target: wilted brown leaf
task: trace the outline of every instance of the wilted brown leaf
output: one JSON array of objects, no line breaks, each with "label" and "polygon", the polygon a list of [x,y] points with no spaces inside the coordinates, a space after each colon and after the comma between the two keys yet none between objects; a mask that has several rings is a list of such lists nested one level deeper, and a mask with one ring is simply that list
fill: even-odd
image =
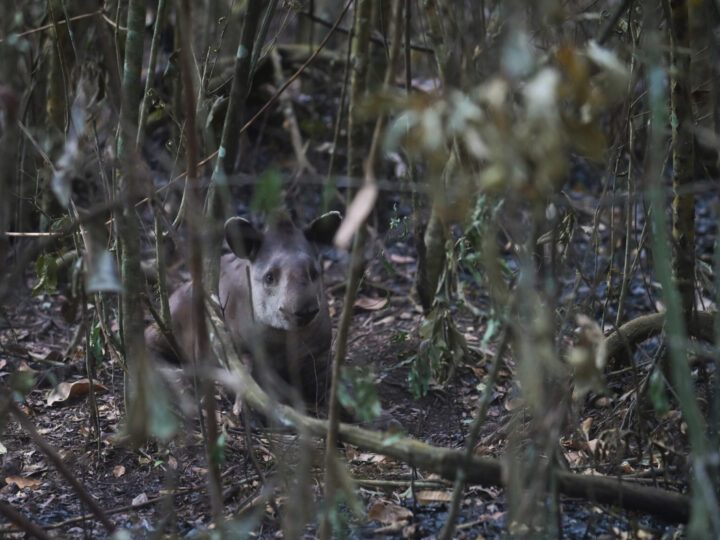
[{"label": "wilted brown leaf", "polygon": [[146,503],[149,500],[147,495],[143,492],[132,499],[131,504],[133,506],[135,506]]},{"label": "wilted brown leaf", "polygon": [[[46,401],[49,407],[58,402],[63,402],[76,397],[87,395],[89,391],[89,379],[84,378],[71,383],[65,382],[59,383],[49,394]],[[96,394],[106,393],[108,389],[98,381],[94,381],[94,389]]]},{"label": "wilted brown leaf", "polygon": [[378,500],[371,505],[367,516],[369,521],[378,521],[386,525],[397,524],[401,522],[405,522],[413,517],[412,511],[408,509],[385,500]]},{"label": "wilted brown leaf", "polygon": [[334,242],[337,247],[343,249],[348,249],[351,241],[354,235],[363,224],[373,207],[378,194],[378,188],[373,178],[372,182],[367,180],[357,193],[351,203],[344,220],[335,235]]},{"label": "wilted brown leaf", "polygon": [[7,485],[13,484],[17,485],[19,489],[23,489],[27,487],[34,489],[38,488],[41,485],[42,481],[38,479],[32,478],[27,478],[20,476],[9,476],[4,479]]},{"label": "wilted brown leaf", "polygon": [[568,464],[572,467],[577,467],[583,464],[585,460],[583,456],[580,452],[576,451],[571,451],[566,453],[565,451],[564,456]]},{"label": "wilted brown leaf", "polygon": [[393,253],[391,253],[389,257],[390,262],[398,264],[407,264],[415,262],[415,258],[410,256],[406,256]]},{"label": "wilted brown leaf", "polygon": [[507,411],[512,411],[523,405],[523,400],[519,397],[509,397],[504,401],[504,406]]},{"label": "wilted brown leaf", "polygon": [[424,490],[417,493],[416,496],[417,502],[424,505],[436,503],[446,503],[452,501],[452,493],[448,491],[444,490]]},{"label": "wilted brown leaf", "polygon": [[38,371],[30,367],[25,361],[21,361],[18,367],[18,371],[22,371],[27,372],[34,374],[38,373]]},{"label": "wilted brown leaf", "polygon": [[380,454],[370,453],[359,453],[351,460],[357,463],[382,463],[386,461],[387,457]]},{"label": "wilted brown leaf", "polygon": [[592,439],[588,441],[588,448],[590,452],[594,455],[597,455],[598,451],[602,449],[603,445],[602,441],[599,439]]},{"label": "wilted brown leaf", "polygon": [[604,391],[604,376],[603,372],[606,362],[606,350],[604,337],[602,331],[596,321],[580,313],[577,317],[578,327],[576,345],[569,351],[568,362],[573,368],[574,391],[572,396],[576,400],[580,400],[591,390],[599,393]]},{"label": "wilted brown leaf", "polygon": [[387,306],[388,302],[388,298],[379,298],[363,296],[359,296],[355,301],[354,306],[365,310],[372,311],[379,310]]},{"label": "wilted brown leaf", "polygon": [[492,521],[496,522],[500,520],[505,514],[505,512],[496,512],[494,513],[490,513],[482,514],[479,518],[479,520],[484,521]]},{"label": "wilted brown leaf", "polygon": [[612,399],[608,397],[604,396],[600,397],[594,401],[594,406],[597,408],[606,408],[612,405]]}]

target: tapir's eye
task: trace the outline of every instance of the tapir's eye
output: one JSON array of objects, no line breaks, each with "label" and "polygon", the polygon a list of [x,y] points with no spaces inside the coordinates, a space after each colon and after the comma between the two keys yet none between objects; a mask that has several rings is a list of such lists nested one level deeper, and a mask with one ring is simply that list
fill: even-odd
[{"label": "tapir's eye", "polygon": [[312,266],[309,270],[309,276],[311,280],[311,281],[315,281],[319,276],[319,274],[317,268],[313,267]]},{"label": "tapir's eye", "polygon": [[275,278],[273,272],[269,272],[265,274],[264,279],[265,284],[270,285],[274,284]]}]

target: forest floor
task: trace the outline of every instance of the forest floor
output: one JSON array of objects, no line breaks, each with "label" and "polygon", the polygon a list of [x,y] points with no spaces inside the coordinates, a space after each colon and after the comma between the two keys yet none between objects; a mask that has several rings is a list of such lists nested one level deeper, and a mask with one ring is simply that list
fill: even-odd
[{"label": "forest floor", "polygon": [[[117,525],[128,530],[131,538],[159,537],[164,532],[175,536],[202,537],[212,520],[206,486],[206,458],[198,418],[187,420],[181,436],[168,443],[130,449],[116,441],[124,417],[122,369],[107,354],[97,373],[100,440],[95,440],[86,386],[76,382],[85,377],[84,339],[74,342],[80,315],[71,311],[67,284],[54,294],[29,295],[38,278],[29,270],[11,305],[5,305],[0,315],[0,380],[7,382],[13,371],[33,372],[36,382],[22,406],[42,437],[57,450],[71,471]],[[409,436],[441,447],[462,449],[495,347],[494,341],[482,343],[488,324],[487,292],[467,274],[461,274],[468,298],[486,314],[478,317],[459,305],[453,308],[454,321],[476,354],[466,360],[446,387],[432,383],[426,396],[416,400],[407,386],[411,360],[420,347],[423,315],[409,297],[417,261],[411,238],[396,231],[388,234],[376,227],[371,246],[368,267],[350,330],[348,364],[372,369],[381,403]],[[642,389],[660,345],[657,338],[641,346],[636,356],[639,368],[611,367],[605,396],[592,394],[568,413],[557,451],[568,471],[619,476],[640,485],[654,485],[676,491],[687,491],[688,448],[682,416],[671,399],[671,411],[658,417]],[[217,390],[218,421],[227,437],[222,473],[226,516],[236,519],[237,537],[276,538],[293,518],[321,503],[322,459],[311,465],[312,480],[299,487],[290,481],[299,470],[297,437],[291,432],[254,426],[251,443],[266,480],[264,485],[248,459],[242,424],[232,412],[233,397]],[[384,456],[344,444],[340,448],[357,487],[356,492],[366,516],[341,511],[336,518],[346,538],[423,538],[436,536],[446,519],[452,484]],[[0,498],[52,533],[67,538],[97,538],[107,534],[67,482],[14,420],[0,430]],[[599,184],[586,178],[587,169],[581,166],[573,172],[578,181],[568,189],[577,223],[558,278],[560,303],[572,303],[598,322],[607,308],[607,320],[613,320],[618,275],[612,273],[611,302],[606,302],[610,239],[615,238],[614,268],[621,268],[623,218],[610,212],[607,194],[602,205]],[[672,538],[683,535],[682,525],[593,502],[560,496],[557,509],[539,509],[544,532],[554,529],[564,538]],[[512,429],[530,429],[519,395],[515,352],[510,348],[504,360],[474,453],[503,459]],[[487,485],[470,485],[464,490],[456,538],[494,538],[513,531],[505,489]],[[626,319],[658,310],[658,285],[652,280],[651,263],[642,255],[626,301]],[[698,256],[709,263],[716,232],[716,199],[704,196],[698,203]],[[345,265],[334,259],[324,270],[334,328],[341,313]],[[289,147],[278,115],[263,127],[266,139],[277,139],[262,154],[248,172],[272,162],[283,164],[281,148]],[[333,117],[321,111],[322,94],[315,103],[298,105],[304,117]],[[0,516],[0,538],[19,538],[24,535]],[[51,394],[56,383],[75,383],[68,398]],[[699,400],[707,413],[708,385],[697,385]],[[566,344],[572,340],[574,321],[570,320],[561,329]],[[169,281],[175,286],[188,276],[175,266]],[[515,271],[512,246],[504,246],[509,271]],[[317,533],[316,521],[302,526],[309,539]],[[337,105],[328,98],[324,106],[330,111]],[[332,122],[327,122],[324,133],[332,133]],[[597,251],[591,231],[598,231]],[[693,373],[706,369],[701,361]],[[710,381],[709,372],[697,379]],[[548,496],[538,506],[551,503]]]},{"label": "forest floor", "polygon": [[[159,531],[192,537],[210,524],[204,447],[197,420],[188,420],[183,436],[165,445],[153,444],[134,450],[117,444],[114,438],[123,420],[122,371],[108,358],[99,368],[98,408],[102,439],[94,440],[87,394],[79,384],[77,397],[61,398],[49,405],[53,380],[71,383],[85,377],[82,342],[66,351],[78,326],[75,318],[69,323],[62,314],[68,298],[61,292],[30,297],[29,290],[37,278],[27,273],[27,291],[18,294],[17,303],[6,307],[5,322],[0,332],[0,379],[19,369],[35,372],[37,383],[22,407],[40,433],[60,454],[70,469],[118,525],[129,530],[133,538],[151,537]],[[444,387],[433,384],[425,397],[416,401],[408,389],[409,360],[419,350],[422,315],[409,297],[416,256],[407,239],[375,240],[376,255],[381,252],[394,271],[377,256],[371,259],[352,324],[348,358],[349,365],[371,367],[382,405],[411,437],[447,448],[462,448],[495,344],[480,345],[488,321],[474,317],[465,309],[455,309],[455,321],[471,347],[482,350]],[[625,417],[636,404],[634,391],[641,382],[622,369],[608,376],[608,396],[593,395],[574,411],[561,438],[561,450],[569,470],[624,476],[644,485],[655,482],[669,490],[686,487],[687,444],[680,412],[673,411],[640,427]],[[423,538],[437,535],[446,517],[452,484],[396,461],[346,444],[340,449],[357,486],[357,494],[368,516],[339,513],[348,538]],[[247,458],[242,425],[232,412],[232,397],[218,390],[219,422],[227,436],[225,462],[222,469],[226,513],[258,537],[275,537],[284,524],[276,510],[287,519],[304,493],[286,482],[296,465],[297,439],[292,432],[255,427],[252,439],[255,453],[272,490],[268,495]],[[0,436],[0,496],[41,526],[63,537],[100,537],[106,534],[64,479],[18,425],[11,421]],[[566,538],[674,537],[683,532],[678,524],[585,501],[560,497],[560,507],[549,514]],[[512,350],[507,355],[474,453],[502,458],[506,448],[510,423],[520,405],[515,380],[516,367]],[[503,488],[471,484],[465,491],[459,519],[457,538],[499,537],[507,526],[508,508]],[[336,327],[343,295],[344,264],[329,261],[325,273],[331,313]],[[639,283],[629,299],[630,314],[647,312],[649,297]],[[320,458],[312,467],[312,497],[321,501],[322,470]],[[0,518],[0,538],[23,536]],[[317,522],[305,527],[308,538],[316,533]],[[647,454],[648,440],[658,452],[654,459]],[[577,253],[590,248],[579,239]],[[650,409],[647,398],[641,398],[641,409]],[[483,295],[473,295],[481,305]]]}]

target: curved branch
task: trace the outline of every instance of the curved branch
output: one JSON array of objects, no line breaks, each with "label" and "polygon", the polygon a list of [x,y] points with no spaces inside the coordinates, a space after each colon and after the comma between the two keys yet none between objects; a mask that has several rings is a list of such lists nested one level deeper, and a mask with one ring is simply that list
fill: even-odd
[{"label": "curved branch", "polygon": [[[453,481],[463,465],[467,465],[466,471],[466,481],[486,485],[504,486],[501,460],[487,457],[474,456],[466,463],[463,451],[436,447],[408,437],[367,430],[346,424],[340,424],[338,434],[340,439],[365,449],[403,461],[414,467],[436,474]],[[685,495],[657,488],[631,485],[618,478],[603,476],[582,475],[559,471],[557,477],[559,492],[565,495],[620,506],[627,509],[652,514],[668,521],[687,522],[690,509],[690,499]],[[227,360],[230,370],[219,369],[213,374],[217,381],[242,396],[246,403],[263,414],[276,419],[281,424],[323,438],[327,432],[327,421],[308,417],[288,406],[270,402],[266,393],[258,386],[234,351],[223,323],[217,315],[213,313],[212,318],[216,330],[211,337],[214,351],[223,353],[218,356]]]},{"label": "curved branch", "polygon": [[[605,345],[608,359],[615,358],[622,361],[633,346],[662,332],[665,321],[665,312],[661,312],[638,317],[624,324],[605,338]],[[688,333],[693,337],[714,343],[714,334],[713,323],[715,314],[708,312],[697,312],[694,317],[688,329]]]}]

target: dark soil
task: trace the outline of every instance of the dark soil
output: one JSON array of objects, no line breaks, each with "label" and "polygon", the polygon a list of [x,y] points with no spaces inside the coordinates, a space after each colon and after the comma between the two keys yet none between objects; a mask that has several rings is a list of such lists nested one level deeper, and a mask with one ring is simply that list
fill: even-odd
[{"label": "dark soil", "polygon": [[[189,419],[181,437],[166,445],[152,444],[135,451],[117,443],[115,439],[123,418],[122,371],[106,356],[96,377],[108,390],[97,397],[101,438],[95,441],[86,395],[49,406],[45,403],[54,381],[71,382],[84,376],[83,340],[66,355],[65,351],[77,327],[77,318],[70,323],[60,313],[66,298],[58,293],[33,297],[20,293],[17,304],[7,307],[1,335],[0,376],[6,380],[14,370],[37,370],[37,384],[21,406],[41,434],[61,455],[67,466],[119,526],[128,529],[133,538],[149,537],[158,531],[195,536],[211,523],[205,479],[205,453],[197,420]],[[423,316],[408,297],[415,262],[407,242],[396,242],[383,246],[385,258],[395,257],[396,274],[391,275],[378,257],[371,261],[361,293],[362,298],[391,296],[381,309],[357,309],[353,320],[348,362],[373,369],[381,404],[410,436],[446,448],[462,448],[489,356],[478,353],[446,386],[432,385],[427,395],[416,401],[408,389],[409,362],[420,346],[418,331]],[[256,537],[273,537],[283,523],[276,511],[291,513],[298,488],[285,484],[297,464],[297,440],[292,433],[256,427],[252,437],[254,450],[266,478],[265,486],[275,486],[268,494],[248,459],[241,422],[232,413],[232,397],[218,392],[219,420],[226,435],[225,463],[222,468],[227,514],[238,528],[250,527]],[[437,535],[445,519],[451,484],[388,458],[348,446],[341,447],[356,482],[360,501],[367,511],[380,501],[412,510],[408,521],[390,526],[341,512],[338,517],[350,537],[369,538],[379,536],[420,538]],[[40,525],[64,537],[101,537],[107,534],[67,482],[13,420],[2,433],[2,498]],[[610,397],[592,397],[577,414],[579,420],[594,419],[589,438],[602,451],[593,457],[587,439],[571,424],[562,439],[569,468],[583,471],[589,467],[610,475],[633,471],[641,482],[647,456],[638,445],[637,425],[623,418],[636,402],[631,390],[637,383],[627,371],[609,377]],[[678,526],[593,503],[561,497],[557,525],[567,538],[619,537],[642,530],[653,536],[672,535]],[[469,485],[463,498],[457,538],[495,537],[502,534],[508,509],[502,488]],[[502,458],[507,440],[510,419],[517,407],[512,353],[506,359],[475,452]],[[686,445],[679,414],[671,414],[647,426],[657,447],[664,445],[665,486],[684,484]],[[333,261],[326,270],[332,316],[337,323],[342,302],[344,265]],[[472,347],[478,348],[487,323],[458,308],[454,319]],[[312,465],[312,498],[321,503],[321,459]],[[4,537],[22,537],[9,523],[0,519],[0,534]],[[646,400],[640,401],[645,417],[655,418]],[[315,534],[317,523],[310,523],[305,530],[309,538]],[[626,436],[620,439],[615,435],[622,424]],[[415,499],[408,487],[419,484]],[[639,307],[645,309],[643,297],[640,293]],[[34,278],[27,276],[27,286],[34,284]],[[50,369],[48,361],[63,366]],[[484,350],[492,355],[494,344]],[[432,492],[441,494],[434,503]]]}]

